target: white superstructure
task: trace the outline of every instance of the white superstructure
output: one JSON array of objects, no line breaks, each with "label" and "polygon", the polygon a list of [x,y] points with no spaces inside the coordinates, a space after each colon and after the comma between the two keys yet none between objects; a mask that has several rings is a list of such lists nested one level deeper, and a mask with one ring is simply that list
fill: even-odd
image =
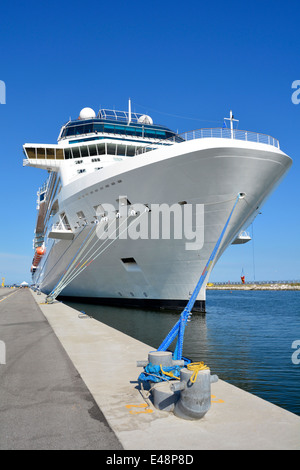
[{"label": "white superstructure", "polygon": [[[265,200],[291,165],[291,159],[280,150],[278,141],[270,136],[234,129],[232,113],[230,117],[230,128],[202,129],[179,135],[164,126],[155,125],[149,116],[132,113],[130,105],[128,112],[100,110],[97,116],[91,108],[83,108],[78,119],[63,125],[56,145],[36,144],[24,144],[25,165],[43,168],[49,172],[48,180],[38,193],[38,212],[34,245],[36,251],[32,267],[33,281],[44,293],[49,293],[61,282],[61,296],[128,306],[179,308],[185,306],[219,237],[238,194],[242,195],[232,217],[214,264],[231,242],[239,243],[239,235],[252,222]],[[154,208],[169,208],[169,222],[180,206],[185,217],[184,207],[191,207],[193,221],[188,237],[178,234],[178,224],[165,237],[164,226],[158,236],[152,232]],[[194,309],[205,311],[205,285],[203,285]],[[102,229],[104,236],[99,238]]]}]

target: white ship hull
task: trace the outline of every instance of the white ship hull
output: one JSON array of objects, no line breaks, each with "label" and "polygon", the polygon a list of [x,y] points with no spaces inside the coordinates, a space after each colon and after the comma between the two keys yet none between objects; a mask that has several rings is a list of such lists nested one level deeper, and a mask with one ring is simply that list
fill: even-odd
[{"label": "white ship hull", "polygon": [[[291,159],[276,147],[264,144],[227,139],[204,138],[185,142],[162,148],[122,161],[96,172],[85,175],[79,179],[63,186],[58,197],[59,210],[67,213],[70,224],[74,226],[78,221],[78,211],[84,212],[87,225],[76,228],[73,240],[45,238],[46,253],[33,276],[33,280],[44,293],[50,293],[57,284],[79,249],[95,220],[95,207],[101,204],[112,204],[118,209],[119,196],[126,196],[131,203],[154,204],[173,204],[183,201],[194,205],[199,204],[204,205],[203,247],[186,250],[186,239],[125,239],[106,240],[105,250],[67,285],[62,292],[61,296],[129,306],[181,308],[185,305],[194,289],[223,228],[238,194],[244,193],[244,197],[238,202],[214,263],[239,233],[249,225],[267,198],[291,165]],[[195,306],[196,310],[205,310],[205,289],[208,277],[199,294]],[[136,265],[126,265],[120,260],[135,259]],[[98,240],[98,248],[103,241]]]}]

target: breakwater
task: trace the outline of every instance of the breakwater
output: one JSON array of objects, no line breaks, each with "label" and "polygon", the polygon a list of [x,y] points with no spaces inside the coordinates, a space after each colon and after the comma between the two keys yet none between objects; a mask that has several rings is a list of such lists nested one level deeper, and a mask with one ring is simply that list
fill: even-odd
[{"label": "breakwater", "polygon": [[246,284],[238,283],[210,283],[206,286],[208,290],[272,290],[270,291],[283,290],[300,291],[300,282],[290,283],[284,283],[277,282],[273,283],[244,283]]}]

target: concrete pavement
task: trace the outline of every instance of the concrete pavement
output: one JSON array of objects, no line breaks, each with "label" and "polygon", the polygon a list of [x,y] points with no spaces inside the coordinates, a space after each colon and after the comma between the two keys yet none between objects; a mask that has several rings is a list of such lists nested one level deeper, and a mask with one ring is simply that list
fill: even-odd
[{"label": "concrete pavement", "polygon": [[0,449],[35,449],[122,449],[120,442],[108,425],[104,416],[40,309],[29,289],[23,289],[5,292],[0,289],[0,312],[0,340],[6,344],[6,364],[0,364]]},{"label": "concrete pavement", "polygon": [[[142,370],[136,367],[136,361],[146,359],[152,348],[94,319],[80,316],[79,312],[60,302],[45,304],[45,296],[29,291],[15,294],[0,305],[0,325],[15,321],[7,332],[7,340],[13,342],[14,353],[10,352],[12,345],[8,348],[8,371],[0,364],[1,383],[4,377],[5,389],[0,389],[1,406],[0,410],[4,417],[4,433],[1,419],[0,449],[12,444],[16,448],[37,445],[48,448],[99,448],[100,444],[109,448],[131,450],[201,450],[246,449],[291,450],[300,448],[300,417],[220,380],[212,385],[212,407],[200,421],[186,421],[147,405],[138,387],[137,377]],[[14,301],[28,304],[28,309],[19,314],[2,313],[1,306],[12,304],[12,309],[17,307]],[[88,423],[88,432],[83,438],[82,433],[81,419]],[[51,432],[43,436],[49,421],[51,425]],[[94,421],[86,419],[93,414],[92,409],[97,417]],[[29,334],[30,342],[23,340],[24,333]],[[39,425],[40,432],[31,431]],[[0,339],[4,340],[1,326]],[[10,360],[10,354],[14,354],[14,360]],[[43,361],[48,366],[44,371]],[[2,396],[6,402],[3,407]],[[17,427],[17,421],[23,425]],[[31,434],[26,436],[28,428]]]}]

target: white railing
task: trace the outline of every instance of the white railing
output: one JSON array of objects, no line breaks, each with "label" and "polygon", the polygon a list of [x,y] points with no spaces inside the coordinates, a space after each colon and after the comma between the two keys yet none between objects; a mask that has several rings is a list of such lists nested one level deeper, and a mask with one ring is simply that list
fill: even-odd
[{"label": "white railing", "polygon": [[279,149],[279,141],[271,136],[264,134],[257,133],[249,131],[224,128],[205,128],[191,131],[181,134],[180,135],[185,141],[202,138],[223,138],[240,140],[252,142],[261,143],[273,146]]},{"label": "white railing", "polygon": [[[280,148],[279,141],[271,136],[264,134],[257,133],[249,131],[240,130],[224,128],[203,128],[201,129],[193,130],[175,136],[169,139],[159,141],[159,145],[169,145],[173,143],[178,143],[185,142],[190,140],[206,138],[219,138],[232,139],[265,144],[275,147],[279,149]],[[147,152],[155,148],[154,145],[156,144],[152,144],[139,149],[137,153],[138,154]]]},{"label": "white railing", "polygon": [[60,222],[56,222],[58,223],[53,224],[51,230],[51,231],[55,232],[56,231],[71,231],[71,228],[69,224],[67,224]]}]

